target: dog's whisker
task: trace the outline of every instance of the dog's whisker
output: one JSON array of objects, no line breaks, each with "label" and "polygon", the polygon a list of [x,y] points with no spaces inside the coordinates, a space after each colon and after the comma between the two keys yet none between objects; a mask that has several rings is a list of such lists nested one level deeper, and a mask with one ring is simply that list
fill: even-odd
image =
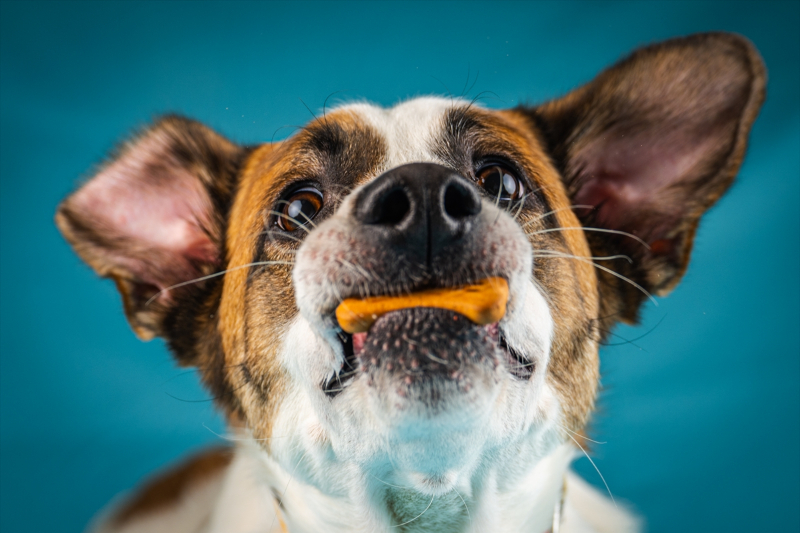
[{"label": "dog's whisker", "polygon": [[521,213],[522,209],[524,206],[525,200],[530,194],[530,193],[526,195],[519,199],[518,203],[518,207],[514,215],[513,214],[513,219],[516,221]]},{"label": "dog's whisker", "polygon": [[422,353],[430,359],[435,362],[441,364],[445,366],[449,366],[450,363],[447,361],[439,358],[433,355],[430,351],[431,350],[426,350]]},{"label": "dog's whisker", "polygon": [[[609,268],[595,263],[589,259],[583,257],[566,254],[562,255],[556,255],[557,252],[549,255],[549,257],[558,258],[566,258],[573,259],[590,264],[597,268],[610,274],[630,284],[644,294],[655,306],[659,305],[656,299],[643,287],[629,278],[612,270]],[[548,257],[548,254],[540,256],[543,257]]]},{"label": "dog's whisker", "polygon": [[207,430],[216,436],[224,440],[232,442],[262,442],[271,440],[276,439],[282,439],[291,438],[291,435],[283,436],[276,436],[265,438],[245,437],[241,438],[233,437],[217,433],[206,425],[205,423],[202,423],[202,426]]},{"label": "dog's whisker", "polygon": [[[285,499],[286,493],[288,490],[289,485],[294,477],[298,467],[305,457],[307,452],[304,452],[298,460],[289,477],[280,498],[281,502]],[[272,531],[276,519],[278,519],[278,509],[276,509],[274,517],[267,531]]]},{"label": "dog's whisker", "polygon": [[372,474],[369,475],[378,481],[388,486],[389,486],[400,489],[405,490],[413,491],[414,489],[410,487],[405,487],[392,484],[385,481]]},{"label": "dog's whisker", "polygon": [[[279,234],[281,238],[287,238],[301,244],[305,241],[302,239],[287,234],[281,231]],[[279,233],[274,230],[265,230],[261,232],[260,231],[259,235],[266,235],[270,236],[270,241],[275,242],[272,236],[277,233]]]},{"label": "dog's whisker", "polygon": [[218,398],[210,398],[199,400],[190,400],[182,398],[175,396],[168,392],[164,391],[164,394],[173,399],[185,403],[203,403],[212,402]]},{"label": "dog's whisker", "polygon": [[643,240],[637,236],[631,233],[619,230],[615,230],[602,228],[584,227],[562,227],[560,228],[549,228],[528,233],[525,234],[529,236],[534,236],[553,232],[574,230],[575,231],[586,231],[621,235],[629,237],[635,240],[644,246],[649,250],[652,247]]},{"label": "dog's whisker", "polygon": [[600,445],[607,444],[607,442],[602,442],[594,440],[582,434],[575,432],[564,426],[560,424],[557,424],[560,428],[574,435],[579,437],[584,440]]},{"label": "dog's whisker", "polygon": [[595,207],[591,205],[577,204],[552,210],[537,217],[529,221],[522,225],[523,229],[547,217],[559,212],[576,209],[592,209]]},{"label": "dog's whisker", "polygon": [[469,510],[468,506],[465,500],[458,490],[454,487],[453,488],[454,492],[456,493],[461,500],[467,513],[469,523],[472,524],[471,514]]},{"label": "dog's whisker", "polygon": [[[313,222],[311,218],[301,211],[299,214],[303,216],[306,220],[308,224],[309,224],[314,228],[316,228],[316,224]],[[286,200],[280,200],[275,203],[280,204],[292,205],[290,204],[292,203]]]},{"label": "dog's whisker", "polygon": [[212,279],[230,272],[254,266],[275,265],[294,265],[294,261],[258,261],[234,267],[218,272],[169,286],[159,291],[146,301],[144,305],[147,306],[151,304],[161,294],[174,289]]},{"label": "dog's whisker", "polygon": [[425,514],[431,506],[435,498],[435,495],[434,495],[426,508],[417,516],[403,523],[392,526],[393,528],[398,527],[404,526],[415,521]]},{"label": "dog's whisker", "polygon": [[604,330],[611,335],[621,339],[625,341],[620,343],[609,343],[603,345],[605,346],[618,346],[628,344],[630,344],[639,349],[648,353],[650,353],[642,347],[636,344],[635,342],[645,337],[654,331],[662,322],[666,317],[666,313],[656,324],[647,331],[641,335],[632,339],[626,339],[623,337],[610,331]]},{"label": "dog's whisker", "polygon": [[618,507],[614,498],[606,481],[604,477],[595,463],[584,449],[572,435],[567,434],[570,438],[583,453],[590,462],[598,474],[602,481],[615,507],[619,508]]},{"label": "dog's whisker", "polygon": [[501,183],[501,186],[498,187],[498,191],[497,195],[495,199],[495,204],[494,202],[495,207],[499,207],[500,201],[502,195],[503,187]]},{"label": "dog's whisker", "polygon": [[515,370],[529,368],[527,367],[535,366],[536,362],[530,362],[526,363],[521,363],[518,365],[507,367],[511,370]]},{"label": "dog's whisker", "polygon": [[[297,225],[297,227],[309,234],[312,232],[309,229],[305,227],[305,223],[295,218],[278,211],[272,210],[267,210],[266,213],[274,215],[283,218]],[[316,227],[307,216],[302,213],[304,217],[308,219],[308,223],[312,225],[312,227]]]},{"label": "dog's whisker", "polygon": [[622,254],[607,256],[578,256],[561,252],[554,250],[539,249],[534,252],[534,257],[553,258],[563,258],[597,260],[608,260],[623,259],[627,260],[629,264],[633,264],[633,260],[629,256]]},{"label": "dog's whisker", "polygon": [[365,269],[359,265],[349,261],[343,258],[337,259],[339,263],[360,275],[369,280],[372,278],[371,274]]}]

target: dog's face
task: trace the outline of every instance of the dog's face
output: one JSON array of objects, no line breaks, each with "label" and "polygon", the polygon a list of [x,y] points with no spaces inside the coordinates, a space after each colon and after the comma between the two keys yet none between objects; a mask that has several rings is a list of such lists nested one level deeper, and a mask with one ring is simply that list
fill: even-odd
[{"label": "dog's face", "polygon": [[[229,302],[245,320],[243,343],[270,351],[275,369],[263,367],[262,375],[278,375],[272,385],[282,390],[245,417],[268,422],[258,435],[287,434],[299,419],[310,436],[329,444],[338,459],[381,473],[394,468],[405,485],[424,491],[447,491],[463,471],[485,464],[498,449],[523,447],[529,457],[548,449],[561,425],[574,432],[581,427],[591,407],[597,382],[598,294],[591,264],[570,258],[591,256],[581,232],[546,231],[579,226],[558,175],[522,116],[481,110],[464,102],[430,98],[413,100],[386,111],[369,105],[348,106],[332,112],[277,149],[253,170],[253,190],[271,190],[259,203],[260,213],[270,212],[253,235],[242,262],[293,261],[293,265],[268,265],[250,274],[250,291],[243,302],[235,297]],[[449,310],[417,307],[382,315],[366,334],[344,335],[333,314],[343,298],[416,293],[423,289],[455,287],[494,277],[508,280],[507,312],[499,322],[482,327]],[[264,352],[244,350],[234,364],[258,369]],[[285,271],[284,286],[275,291],[275,269]],[[297,310],[280,316],[263,313],[264,308]]]},{"label": "dog's face", "polygon": [[[640,305],[651,294],[666,294],[683,276],[700,216],[728,188],[742,160],[748,132],[763,98],[764,72],[758,55],[743,38],[713,34],[680,39],[643,49],[568,96],[541,106],[493,112],[460,99],[418,98],[387,109],[359,103],[328,112],[285,142],[239,147],[195,122],[170,116],[143,133],[61,206],[56,221],[86,262],[118,283],[131,324],[141,337],[164,336],[181,364],[194,365],[233,424],[246,428],[274,461],[327,493],[347,493],[354,484],[371,488],[384,481],[434,496],[494,475],[495,484],[511,486],[559,444],[581,432],[592,410],[598,384],[598,345],[616,321],[635,322]],[[336,307],[346,298],[404,294],[476,283],[498,277],[508,283],[507,311],[498,322],[480,326],[445,308],[412,307],[385,314],[366,333],[344,334],[335,317]]]}]

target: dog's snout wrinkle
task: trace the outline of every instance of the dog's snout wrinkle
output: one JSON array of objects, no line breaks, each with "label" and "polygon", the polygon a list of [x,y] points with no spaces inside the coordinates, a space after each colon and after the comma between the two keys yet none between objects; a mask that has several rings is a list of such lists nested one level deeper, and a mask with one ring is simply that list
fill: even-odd
[{"label": "dog's snout wrinkle", "polygon": [[429,265],[448,248],[457,241],[471,229],[474,220],[481,211],[481,198],[475,186],[449,168],[434,163],[412,163],[397,167],[381,175],[361,191],[354,210],[354,217],[358,223],[372,231],[378,231],[388,242],[414,256],[420,263]]}]

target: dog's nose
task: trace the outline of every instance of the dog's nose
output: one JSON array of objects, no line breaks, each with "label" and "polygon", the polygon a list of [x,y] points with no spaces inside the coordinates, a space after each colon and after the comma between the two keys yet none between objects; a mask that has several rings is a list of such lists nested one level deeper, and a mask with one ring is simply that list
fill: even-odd
[{"label": "dog's nose", "polygon": [[397,167],[384,173],[360,191],[355,203],[354,216],[365,230],[378,232],[387,244],[394,246],[402,246],[405,254],[424,260],[428,264],[468,233],[481,209],[481,198],[477,189],[473,184],[452,170],[441,165],[429,163],[412,163]]}]

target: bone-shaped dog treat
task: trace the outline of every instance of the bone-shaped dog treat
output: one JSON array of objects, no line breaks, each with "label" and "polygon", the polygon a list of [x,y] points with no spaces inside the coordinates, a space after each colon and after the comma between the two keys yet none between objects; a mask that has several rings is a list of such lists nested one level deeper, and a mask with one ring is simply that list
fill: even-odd
[{"label": "bone-shaped dog treat", "polygon": [[336,317],[343,330],[349,334],[366,332],[379,317],[389,312],[414,307],[426,307],[446,309],[462,314],[478,325],[485,325],[499,321],[505,314],[509,291],[507,282],[504,278],[494,277],[485,279],[476,284],[453,288],[434,289],[401,296],[382,296],[359,299],[350,298],[343,300],[336,310]]}]

